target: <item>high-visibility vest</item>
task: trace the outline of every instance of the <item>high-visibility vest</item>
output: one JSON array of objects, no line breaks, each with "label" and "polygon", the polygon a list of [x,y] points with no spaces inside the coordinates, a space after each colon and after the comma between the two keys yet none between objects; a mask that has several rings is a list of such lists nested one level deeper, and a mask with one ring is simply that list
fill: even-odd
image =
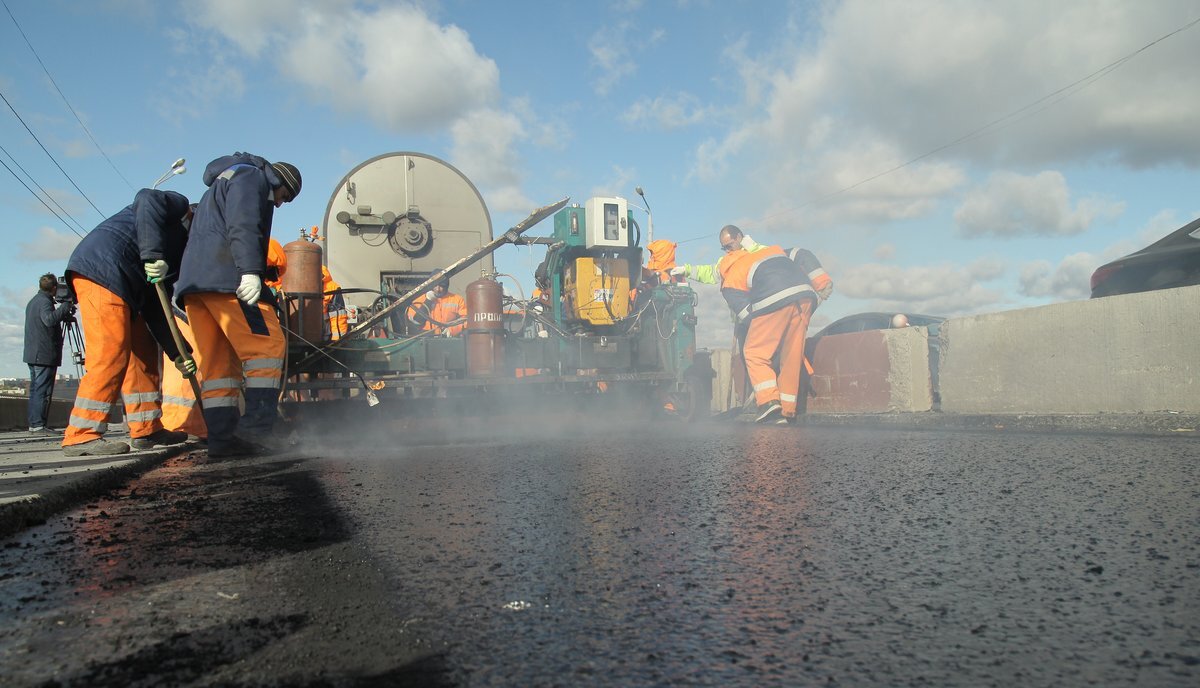
[{"label": "high-visibility vest", "polygon": [[323,303],[326,316],[326,326],[328,330],[328,338],[335,341],[348,332],[348,313],[343,296],[338,292],[341,288],[340,284],[333,280],[327,268],[322,265],[323,291]]},{"label": "high-visibility vest", "polygon": [[286,270],[286,255],[282,246],[278,240],[272,238],[269,240],[268,251],[266,261],[267,270],[263,277],[263,284],[273,289],[278,290],[282,283],[282,278]]},{"label": "high-visibility vest", "polygon": [[718,270],[721,276],[721,291],[739,323],[745,322],[756,315],[772,312],[792,303],[805,299],[817,300],[816,293],[805,278],[801,277],[791,260],[779,246],[768,246],[752,252],[742,249],[726,254],[718,263]]}]

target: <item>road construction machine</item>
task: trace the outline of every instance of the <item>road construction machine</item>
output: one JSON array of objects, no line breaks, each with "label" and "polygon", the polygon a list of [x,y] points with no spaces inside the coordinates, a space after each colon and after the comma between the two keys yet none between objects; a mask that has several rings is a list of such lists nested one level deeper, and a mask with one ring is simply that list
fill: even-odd
[{"label": "road construction machine", "polygon": [[[627,199],[599,196],[574,205],[566,198],[544,207],[497,236],[481,194],[460,171],[440,159],[413,151],[379,155],[358,165],[342,178],[329,200],[323,225],[284,246],[288,261],[280,302],[288,344],[283,401],[286,408],[311,413],[333,401],[355,410],[383,403],[409,409],[450,405],[458,409],[557,404],[563,399],[609,401],[641,415],[663,413],[691,419],[708,414],[712,374],[707,355],[695,347],[696,295],[687,285],[661,284],[642,264],[642,230]],[[492,253],[505,246],[545,247],[545,256],[533,277],[537,287],[527,294],[516,277],[497,274]],[[428,318],[417,317],[413,302],[443,281],[453,293],[466,295],[465,322],[430,324]],[[343,327],[333,323],[324,304],[340,296],[348,313]],[[322,265],[342,288],[326,294],[321,286]],[[552,220],[552,232],[538,237],[525,234],[544,220]],[[444,336],[458,325],[464,325],[460,334]]]}]

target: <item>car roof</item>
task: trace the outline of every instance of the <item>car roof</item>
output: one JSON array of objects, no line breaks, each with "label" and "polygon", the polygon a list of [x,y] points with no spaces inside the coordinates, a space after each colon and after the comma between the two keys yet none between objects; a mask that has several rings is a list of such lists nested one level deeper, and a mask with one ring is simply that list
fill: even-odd
[{"label": "car roof", "polygon": [[1170,251],[1182,247],[1200,246],[1200,218],[1198,218],[1170,233],[1160,239],[1141,249],[1105,264],[1101,268],[1124,261],[1133,257]]}]

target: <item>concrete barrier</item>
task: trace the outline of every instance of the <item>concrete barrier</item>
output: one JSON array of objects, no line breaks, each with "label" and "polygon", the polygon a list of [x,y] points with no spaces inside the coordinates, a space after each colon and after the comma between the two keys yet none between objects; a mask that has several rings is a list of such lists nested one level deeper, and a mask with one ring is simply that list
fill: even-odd
[{"label": "concrete barrier", "polygon": [[911,327],[902,329],[878,330],[822,337],[814,341],[806,353],[813,367],[810,383],[811,392],[807,401],[807,413],[870,413],[931,411],[933,402],[928,349],[928,333],[925,327]]},{"label": "concrete barrier", "polygon": [[941,326],[940,392],[942,412],[970,414],[1006,414],[1137,413],[1169,410],[1187,413],[1200,413],[1200,388],[1196,387],[1200,364],[1196,346],[1200,338],[1200,287],[1188,287],[1097,299],[946,320]]},{"label": "concrete barrier", "polygon": [[[28,397],[22,396],[1,396],[0,401],[0,430],[25,430],[28,426]],[[49,423],[51,427],[61,429],[66,426],[74,402],[57,399],[52,399],[50,404]]]}]

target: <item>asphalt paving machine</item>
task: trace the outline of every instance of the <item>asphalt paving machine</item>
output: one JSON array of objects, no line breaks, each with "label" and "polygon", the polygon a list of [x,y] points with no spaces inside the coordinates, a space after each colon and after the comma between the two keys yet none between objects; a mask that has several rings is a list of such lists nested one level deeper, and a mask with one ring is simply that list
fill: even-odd
[{"label": "asphalt paving machine", "polygon": [[[399,152],[375,157],[355,167],[342,179],[328,203],[323,229],[285,245],[288,262],[280,305],[289,340],[283,404],[309,415],[323,402],[338,402],[356,409],[399,401],[404,409],[429,409],[448,404],[461,409],[480,404],[495,410],[511,401],[521,407],[563,398],[610,400],[639,414],[663,412],[688,419],[708,414],[712,374],[706,353],[695,351],[696,295],[687,285],[659,284],[642,266],[642,233],[627,200],[603,196],[568,206],[568,198],[538,209],[520,223],[495,237],[483,197],[463,174],[444,161],[421,153]],[[467,301],[465,331],[457,336],[436,336],[407,317],[413,301],[443,279]],[[545,247],[546,255],[536,272],[537,290],[527,295],[514,277],[515,294],[507,292],[491,255],[507,244]],[[319,278],[322,264],[342,286],[340,292],[350,314],[347,332],[334,340],[327,324]],[[526,236],[525,231],[550,218],[553,224],[550,236]]]}]

